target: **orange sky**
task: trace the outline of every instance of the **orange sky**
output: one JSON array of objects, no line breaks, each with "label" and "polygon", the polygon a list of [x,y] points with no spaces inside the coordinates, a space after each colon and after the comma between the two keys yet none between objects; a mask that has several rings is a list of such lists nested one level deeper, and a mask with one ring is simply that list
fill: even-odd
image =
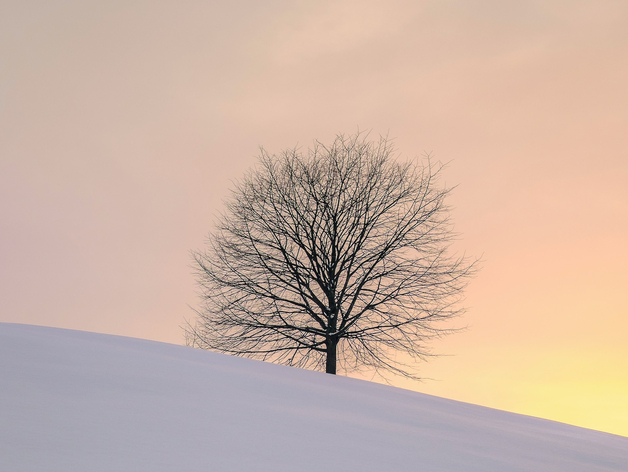
[{"label": "orange sky", "polygon": [[462,235],[456,249],[483,258],[483,268],[468,290],[468,314],[457,322],[470,330],[435,343],[434,350],[452,355],[425,364],[423,373],[436,380],[418,384],[398,381],[398,385],[451,398],[557,420],[628,436],[628,45],[628,3],[623,0],[467,1],[186,1],[2,1],[0,9],[0,321],[49,325],[182,343],[181,324],[196,303],[188,250],[200,248],[231,182],[254,162],[259,144],[272,151],[362,129],[395,137],[400,152],[410,158],[428,151],[450,164],[445,174],[448,185],[459,185],[451,199],[456,227]]}]

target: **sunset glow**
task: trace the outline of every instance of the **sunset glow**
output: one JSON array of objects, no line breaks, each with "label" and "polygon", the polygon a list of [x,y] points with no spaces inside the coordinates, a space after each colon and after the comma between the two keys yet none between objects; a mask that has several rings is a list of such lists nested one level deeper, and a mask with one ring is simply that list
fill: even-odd
[{"label": "sunset glow", "polygon": [[37,324],[183,343],[181,326],[197,304],[189,251],[201,248],[233,180],[255,163],[259,145],[271,152],[361,130],[393,137],[402,160],[430,153],[448,166],[444,173],[447,186],[456,186],[449,203],[459,237],[453,249],[481,259],[481,269],[467,290],[467,313],[454,324],[468,329],[433,343],[434,353],[446,354],[423,365],[424,383],[394,379],[394,385],[427,393],[628,436],[628,63],[628,2],[609,0],[523,2],[491,0],[463,1],[346,0],[302,2],[245,0],[204,2],[73,1],[3,1],[0,16],[0,322]]}]

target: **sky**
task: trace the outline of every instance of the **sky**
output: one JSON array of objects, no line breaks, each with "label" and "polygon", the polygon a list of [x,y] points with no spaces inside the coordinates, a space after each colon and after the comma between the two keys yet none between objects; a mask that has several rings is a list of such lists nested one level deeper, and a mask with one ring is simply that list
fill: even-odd
[{"label": "sky", "polygon": [[52,326],[183,343],[182,323],[193,318],[197,299],[190,251],[201,249],[232,183],[256,162],[260,145],[271,152],[362,130],[393,137],[402,160],[428,153],[448,165],[443,183],[453,188],[451,216],[460,235],[453,250],[482,259],[481,269],[467,290],[467,313],[454,324],[467,330],[433,343],[434,352],[446,354],[420,366],[425,382],[396,379],[392,384],[427,393],[628,436],[628,60],[628,3],[622,0],[310,1],[152,1],[4,0],[0,5],[0,321]]}]

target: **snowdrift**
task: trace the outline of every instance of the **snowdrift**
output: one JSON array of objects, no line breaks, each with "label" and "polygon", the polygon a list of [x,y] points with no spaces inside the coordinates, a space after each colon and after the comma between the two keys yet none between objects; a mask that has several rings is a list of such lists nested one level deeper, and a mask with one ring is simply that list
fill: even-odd
[{"label": "snowdrift", "polygon": [[338,471],[557,472],[628,471],[628,438],[453,401],[363,381],[317,373],[144,340],[42,327],[0,323],[0,471],[126,472],[191,471]]}]

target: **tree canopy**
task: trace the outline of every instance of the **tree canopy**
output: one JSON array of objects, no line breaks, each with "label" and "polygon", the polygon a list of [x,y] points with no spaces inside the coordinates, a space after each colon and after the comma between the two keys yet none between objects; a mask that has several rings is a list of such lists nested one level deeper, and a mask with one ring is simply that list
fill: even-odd
[{"label": "tree canopy", "polygon": [[391,140],[370,141],[362,134],[347,136],[339,135],[330,146],[317,142],[305,153],[293,148],[274,156],[262,149],[258,165],[236,183],[204,251],[193,252],[202,302],[195,321],[185,326],[187,343],[196,347],[303,367],[322,369],[330,373],[371,368],[380,373],[393,373],[417,378],[416,362],[431,354],[427,341],[452,331],[441,323],[462,313],[459,301],[475,264],[462,256],[451,256],[448,251],[453,235],[446,198],[451,190],[439,186],[442,165],[434,165],[429,158],[398,163]]}]

